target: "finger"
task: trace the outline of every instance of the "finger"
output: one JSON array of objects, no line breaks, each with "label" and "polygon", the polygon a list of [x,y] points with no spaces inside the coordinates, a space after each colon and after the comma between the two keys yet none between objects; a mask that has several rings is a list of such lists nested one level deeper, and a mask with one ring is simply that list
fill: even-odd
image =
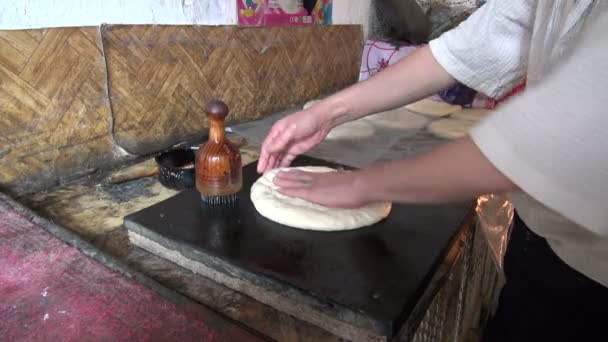
[{"label": "finger", "polygon": [[305,172],[298,170],[290,170],[286,171],[282,171],[278,173],[275,177],[275,178],[282,179],[298,181],[302,183],[302,184],[307,183],[305,184],[313,183],[314,179],[314,174],[308,173],[310,172]]},{"label": "finger", "polygon": [[272,137],[267,146],[267,151],[271,154],[282,152],[287,148],[288,144],[292,141],[293,137],[293,133],[295,129],[295,125],[291,125],[286,128],[279,131]]},{"label": "finger", "polygon": [[291,179],[279,178],[275,177],[272,182],[280,189],[290,189],[303,188],[308,186],[308,185],[301,182],[297,179]]},{"label": "finger", "polygon": [[265,173],[268,163],[268,154],[263,148],[260,153],[260,155],[257,166],[257,172],[261,174]]},{"label": "finger", "polygon": [[297,198],[299,198],[310,201],[310,193],[308,189],[296,188],[280,188],[279,187],[278,192],[286,196]]},{"label": "finger", "polygon": [[273,167],[273,169],[279,168],[285,155],[286,154],[282,153],[275,159],[275,161],[272,167]]},{"label": "finger", "polygon": [[274,183],[278,186],[285,186],[296,187],[294,186],[303,187],[308,187],[312,185],[314,180],[312,176],[308,175],[305,173],[297,171],[290,171],[286,172],[279,172],[274,178]]},{"label": "finger", "polygon": [[279,167],[280,165],[281,160],[282,157],[275,154],[270,154],[272,155],[269,155],[267,163],[264,170],[263,169],[263,173],[266,173],[270,171]]},{"label": "finger", "polygon": [[299,142],[301,143],[296,143],[289,146],[289,148],[284,152],[288,153],[286,154],[299,155],[308,151],[312,148],[315,144],[308,142]]},{"label": "finger", "polygon": [[323,197],[316,194],[314,190],[309,189],[295,188],[292,189],[288,188],[277,190],[283,195],[295,198],[299,198],[303,200],[323,206],[327,204],[323,202]]},{"label": "finger", "polygon": [[258,173],[264,173],[269,170],[273,166],[269,163],[270,156],[274,155],[273,150],[277,148],[272,146],[276,145],[277,138],[283,130],[283,128],[280,121],[273,126],[261,145],[260,153],[260,157],[258,163]]},{"label": "finger", "polygon": [[298,180],[305,181],[309,183],[313,181],[316,174],[299,170],[289,169],[291,170],[281,171],[277,173],[276,177],[294,180]]},{"label": "finger", "polygon": [[258,163],[258,172],[260,173],[264,173],[268,171],[273,168],[273,158],[274,154],[269,152],[268,148],[267,147],[270,142],[265,142],[262,146]]},{"label": "finger", "polygon": [[274,165],[276,164],[276,155],[272,154],[270,156],[269,154],[267,165],[265,171],[266,172],[271,170],[274,169]]},{"label": "finger", "polygon": [[280,121],[276,123],[275,123],[270,130],[263,141],[262,144],[263,149],[267,150],[269,145],[271,145],[276,138],[277,138],[278,134],[284,130],[283,126]]},{"label": "finger", "polygon": [[295,159],[296,155],[288,153],[287,153],[283,159],[281,160],[280,167],[286,167],[290,166],[291,162]]}]

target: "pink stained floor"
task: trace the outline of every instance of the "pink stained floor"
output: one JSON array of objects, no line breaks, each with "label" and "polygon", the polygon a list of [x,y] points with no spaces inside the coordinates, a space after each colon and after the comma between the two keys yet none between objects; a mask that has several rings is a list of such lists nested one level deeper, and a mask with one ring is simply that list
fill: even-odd
[{"label": "pink stained floor", "polygon": [[238,325],[221,317],[202,306],[193,304],[186,307],[170,302],[152,290],[108,268],[61,241],[40,227],[0,203],[0,340],[5,341],[255,341],[259,339]]}]

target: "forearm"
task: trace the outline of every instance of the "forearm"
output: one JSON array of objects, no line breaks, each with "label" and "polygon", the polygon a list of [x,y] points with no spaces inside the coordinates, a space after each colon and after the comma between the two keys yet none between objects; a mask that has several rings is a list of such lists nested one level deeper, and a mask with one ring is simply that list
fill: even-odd
[{"label": "forearm", "polygon": [[480,195],[491,193],[503,193],[517,190],[517,186],[495,168],[485,157],[469,137],[441,146],[426,154],[417,157],[376,166],[360,172],[355,185],[366,196],[368,201],[392,201],[408,203],[439,203],[452,202],[473,199]]},{"label": "forearm", "polygon": [[325,99],[312,109],[316,113],[331,122],[333,126],[371,114],[399,107],[421,99],[438,92],[454,83],[454,80],[436,60],[427,46],[416,51],[407,57],[367,80],[356,84],[337,93]]}]

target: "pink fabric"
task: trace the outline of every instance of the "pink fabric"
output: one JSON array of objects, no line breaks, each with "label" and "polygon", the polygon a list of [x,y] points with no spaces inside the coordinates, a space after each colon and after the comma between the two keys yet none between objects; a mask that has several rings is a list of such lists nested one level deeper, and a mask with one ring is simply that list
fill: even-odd
[{"label": "pink fabric", "polygon": [[[374,40],[369,40],[365,43],[361,63],[359,81],[363,81],[377,74],[391,65],[396,63],[410,54],[418,48],[425,45],[417,46],[404,46],[397,48],[389,42]],[[514,88],[505,98],[499,100],[493,99],[480,93],[477,93],[470,104],[470,107],[477,108],[485,108],[492,109],[497,107],[499,103],[520,92],[525,88],[525,82]],[[428,98],[435,101],[446,102],[439,95],[434,95]]]},{"label": "pink fabric", "polygon": [[[369,40],[365,43],[362,58],[359,81],[363,81],[375,75],[404,58],[421,46],[408,46],[408,45],[397,48],[395,46],[388,42],[376,40]],[[437,94],[428,98],[436,101],[445,102]]]},{"label": "pink fabric", "polygon": [[398,49],[388,42],[373,40],[369,40],[365,43],[362,58],[359,81],[365,80],[381,71],[387,67],[394,64],[417,49],[417,46],[404,46]]}]

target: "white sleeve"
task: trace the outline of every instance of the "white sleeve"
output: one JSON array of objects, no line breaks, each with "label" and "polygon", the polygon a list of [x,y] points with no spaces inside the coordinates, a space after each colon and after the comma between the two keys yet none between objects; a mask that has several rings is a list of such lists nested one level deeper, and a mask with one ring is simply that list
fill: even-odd
[{"label": "white sleeve", "polygon": [[536,0],[490,0],[467,19],[454,29],[431,41],[429,45],[433,55],[440,65],[455,79],[473,89],[493,98],[500,98],[505,95],[525,77],[536,4]]},{"label": "white sleeve", "polygon": [[608,235],[608,39],[603,38],[608,30],[608,12],[602,14],[585,30],[572,55],[563,62],[535,87],[531,87],[522,94],[511,99],[471,131],[471,136],[484,155],[503,173],[523,190],[538,201],[576,223],[602,235]]}]

